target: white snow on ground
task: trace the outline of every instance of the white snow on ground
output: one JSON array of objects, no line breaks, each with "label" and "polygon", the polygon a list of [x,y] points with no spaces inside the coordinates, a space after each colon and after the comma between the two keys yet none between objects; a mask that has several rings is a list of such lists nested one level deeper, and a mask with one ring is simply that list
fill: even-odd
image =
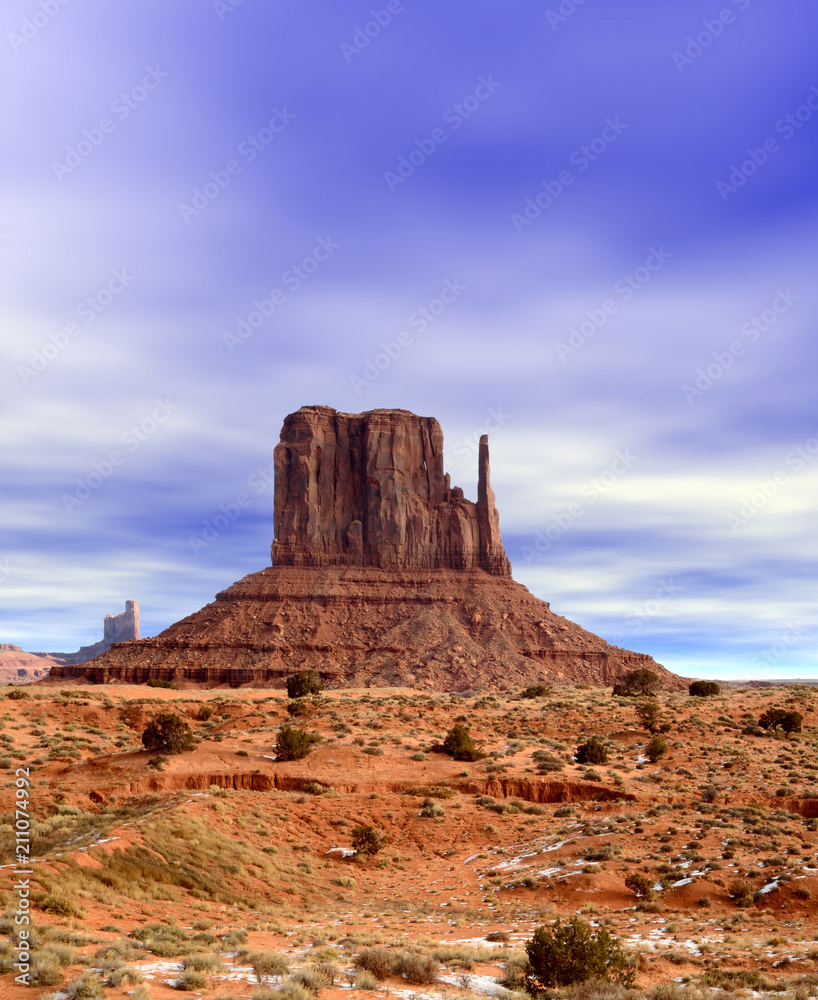
[{"label": "white snow on ground", "polygon": [[777,880],[765,885],[758,890],[758,894],[764,894],[778,888],[781,883]]},{"label": "white snow on ground", "polygon": [[[458,986],[463,975],[467,976],[469,983],[468,988],[474,992],[494,996],[503,995],[508,991],[496,982],[494,978],[487,976],[468,974],[455,975],[451,974],[445,974],[438,977],[441,981],[456,986]],[[403,992],[396,989],[396,993]]]}]

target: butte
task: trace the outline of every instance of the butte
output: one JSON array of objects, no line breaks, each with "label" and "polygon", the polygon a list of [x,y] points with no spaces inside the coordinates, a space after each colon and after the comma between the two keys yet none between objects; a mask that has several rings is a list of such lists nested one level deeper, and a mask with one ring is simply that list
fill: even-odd
[{"label": "butte", "polygon": [[117,644],[87,664],[53,667],[49,679],[83,678],[91,682],[143,683],[154,677],[187,686],[280,687],[293,672],[307,668],[317,671],[328,687],[400,686],[451,691],[496,690],[550,682],[610,685],[636,667],[655,670],[666,688],[682,688],[683,682],[648,656],[618,648],[560,616],[513,579],[501,539],[498,514],[490,482],[488,437],[480,438],[477,503],[467,500],[444,471],[442,431],[437,420],[399,409],[378,409],[359,414],[342,413],[326,406],[306,406],[286,417],[275,453],[273,565],[247,576],[216,595],[216,600],[152,638]]}]

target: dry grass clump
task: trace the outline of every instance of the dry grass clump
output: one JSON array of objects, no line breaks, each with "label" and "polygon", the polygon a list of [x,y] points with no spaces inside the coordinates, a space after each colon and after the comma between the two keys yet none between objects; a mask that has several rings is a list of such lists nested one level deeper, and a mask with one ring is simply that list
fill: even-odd
[{"label": "dry grass clump", "polygon": [[398,975],[404,976],[409,983],[417,985],[429,985],[437,979],[440,967],[436,958],[411,952],[375,947],[364,949],[355,956],[354,963],[357,968],[368,971],[379,980]]}]

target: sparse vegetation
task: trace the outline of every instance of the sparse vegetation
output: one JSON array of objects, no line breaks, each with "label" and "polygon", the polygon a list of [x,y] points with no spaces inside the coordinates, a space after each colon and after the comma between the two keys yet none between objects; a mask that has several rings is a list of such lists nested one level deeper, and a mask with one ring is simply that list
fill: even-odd
[{"label": "sparse vegetation", "polygon": [[488,756],[480,750],[470,734],[468,727],[463,724],[459,723],[451,728],[444,739],[443,746],[444,751],[449,754],[457,761],[477,761]]},{"label": "sparse vegetation", "polygon": [[720,694],[721,689],[718,683],[712,681],[702,680],[698,680],[691,683],[688,690],[689,695],[693,697],[699,697],[703,698],[716,696]]},{"label": "sparse vegetation", "polygon": [[291,699],[300,699],[312,695],[320,694],[323,690],[323,686],[318,675],[315,671],[307,670],[301,670],[287,678],[286,684],[288,697]]},{"label": "sparse vegetation", "polygon": [[591,738],[578,746],[575,754],[577,762],[583,764],[605,764],[608,760],[608,753],[606,748],[602,741],[596,736],[592,736]]},{"label": "sparse vegetation", "polygon": [[550,927],[539,926],[526,946],[530,967],[526,980],[528,991],[536,995],[551,987],[562,987],[590,980],[612,981],[628,987],[633,983],[634,973],[618,940],[613,938],[604,927],[591,928],[589,924],[576,916],[564,922],[558,917]]},{"label": "sparse vegetation", "polygon": [[161,713],[150,722],[142,734],[142,742],[145,748],[150,751],[159,751],[170,754],[176,754],[193,750],[195,746],[195,739],[189,725],[175,713]]}]

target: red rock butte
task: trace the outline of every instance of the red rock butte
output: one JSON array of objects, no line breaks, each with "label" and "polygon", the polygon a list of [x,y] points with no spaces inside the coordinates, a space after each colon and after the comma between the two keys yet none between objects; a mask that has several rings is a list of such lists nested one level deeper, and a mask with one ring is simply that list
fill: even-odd
[{"label": "red rock butte", "polygon": [[686,683],[645,655],[618,648],[562,617],[511,578],[511,566],[503,548],[490,477],[487,435],[479,442],[477,503],[467,500],[443,470],[443,435],[437,420],[394,408],[347,415],[326,406],[307,406],[286,417],[274,454],[275,480],[273,566],[247,576],[216,596],[215,601],[152,638],[120,643],[89,663],[54,667],[49,679],[83,678],[93,682],[143,683],[151,678],[173,681],[182,686],[282,686],[289,675],[304,667],[317,670],[328,687],[401,686],[443,690],[500,689],[537,683],[568,682],[609,685],[633,668],[644,667],[659,672],[665,688],[678,689]]}]

